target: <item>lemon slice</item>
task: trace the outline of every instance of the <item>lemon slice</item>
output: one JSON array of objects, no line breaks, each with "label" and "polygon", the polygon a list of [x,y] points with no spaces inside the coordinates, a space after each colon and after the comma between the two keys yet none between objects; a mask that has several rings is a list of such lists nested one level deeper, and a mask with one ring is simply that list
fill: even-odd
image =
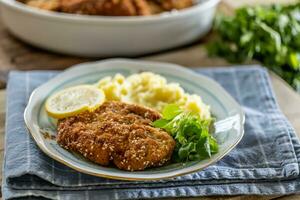
[{"label": "lemon slice", "polygon": [[99,107],[105,100],[105,95],[103,90],[91,85],[81,85],[73,87],[67,88],[49,97],[46,102],[45,107],[47,112],[51,117],[60,119],[78,114],[84,111],[92,111]]}]

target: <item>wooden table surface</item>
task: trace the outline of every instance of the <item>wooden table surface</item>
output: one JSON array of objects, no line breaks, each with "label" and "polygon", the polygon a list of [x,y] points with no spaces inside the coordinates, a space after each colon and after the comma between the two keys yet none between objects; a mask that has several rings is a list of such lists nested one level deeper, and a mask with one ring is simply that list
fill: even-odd
[{"label": "wooden table surface", "polygon": [[[5,109],[5,89],[6,75],[9,70],[32,70],[37,69],[41,70],[48,69],[64,69],[75,64],[96,59],[91,59],[61,55],[45,51],[25,44],[12,36],[8,33],[2,23],[0,21],[0,89],[3,88],[0,92],[0,161],[1,167],[3,161],[4,139]],[[230,64],[219,58],[209,58],[204,49],[203,44],[210,39],[210,35],[195,44],[169,51],[137,58],[140,59],[170,62],[182,65],[187,67],[204,66],[225,66]],[[300,95],[295,93],[290,86],[289,86],[277,76],[270,72],[272,82],[278,102],[283,112],[291,122],[300,138]],[[226,13],[232,13],[235,8],[245,5],[268,4],[276,2],[285,3],[295,2],[297,0],[223,0],[219,7],[219,9]],[[271,199],[290,200],[300,200],[300,196],[296,195],[286,196],[287,197],[275,196],[246,196],[224,197],[210,197],[196,198],[199,199],[213,199],[248,200],[267,200]],[[0,173],[0,179],[2,179],[2,175]]]}]

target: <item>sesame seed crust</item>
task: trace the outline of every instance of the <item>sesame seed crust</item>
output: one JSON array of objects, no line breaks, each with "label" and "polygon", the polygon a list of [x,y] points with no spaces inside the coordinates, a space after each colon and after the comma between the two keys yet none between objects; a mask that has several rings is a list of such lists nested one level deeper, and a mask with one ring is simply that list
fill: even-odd
[{"label": "sesame seed crust", "polygon": [[58,122],[58,132],[57,141],[63,148],[74,151],[82,155],[88,159],[98,164],[106,166],[113,162],[118,168],[129,171],[145,170],[145,168],[159,166],[163,165],[170,160],[175,144],[174,139],[166,132],[160,129],[152,127],[151,123],[161,117],[159,113],[151,109],[137,105],[114,101],[106,102],[93,112],[85,112],[76,116],[63,119]]}]

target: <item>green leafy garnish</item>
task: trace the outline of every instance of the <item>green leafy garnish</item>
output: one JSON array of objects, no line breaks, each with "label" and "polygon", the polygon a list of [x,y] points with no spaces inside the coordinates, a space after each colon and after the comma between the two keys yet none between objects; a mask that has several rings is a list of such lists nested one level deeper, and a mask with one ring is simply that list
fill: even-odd
[{"label": "green leafy garnish", "polygon": [[163,117],[163,118],[168,120],[172,119],[182,112],[182,110],[175,104],[169,104],[166,106],[165,107],[162,113]]},{"label": "green leafy garnish", "polygon": [[194,113],[182,111],[177,105],[171,104],[165,107],[162,113],[163,117],[160,119],[153,122],[153,126],[159,128],[163,129],[173,136],[176,141],[176,145],[173,154],[173,160],[177,162],[186,161],[202,160],[210,157],[214,154],[218,152],[218,146],[217,142],[213,136],[209,132],[212,121],[211,119],[200,119],[199,115]]},{"label": "green leafy garnish", "polygon": [[300,2],[293,5],[278,5],[268,6],[246,7],[237,9],[234,16],[217,16],[215,23],[215,29],[217,36],[215,40],[208,45],[208,51],[210,55],[216,55],[226,58],[228,61],[236,63],[242,62],[253,59],[257,60],[261,62],[285,80],[300,93]]}]

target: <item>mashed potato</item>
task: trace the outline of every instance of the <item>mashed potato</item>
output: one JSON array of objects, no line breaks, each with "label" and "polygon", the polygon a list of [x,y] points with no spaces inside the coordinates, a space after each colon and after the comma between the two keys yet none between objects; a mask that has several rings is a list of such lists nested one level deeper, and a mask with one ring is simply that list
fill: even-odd
[{"label": "mashed potato", "polygon": [[139,74],[134,74],[126,78],[122,75],[118,74],[113,77],[106,77],[100,80],[97,84],[98,87],[104,90],[107,100],[114,100],[121,101],[143,105],[158,110],[156,111],[162,112],[163,108],[168,104],[176,104],[180,106],[183,110],[199,113],[200,117],[207,119],[211,117],[210,111],[210,107],[202,102],[201,97],[195,94],[188,94],[182,89],[178,83],[168,83],[166,79],[162,76],[149,72],[144,72]]}]

